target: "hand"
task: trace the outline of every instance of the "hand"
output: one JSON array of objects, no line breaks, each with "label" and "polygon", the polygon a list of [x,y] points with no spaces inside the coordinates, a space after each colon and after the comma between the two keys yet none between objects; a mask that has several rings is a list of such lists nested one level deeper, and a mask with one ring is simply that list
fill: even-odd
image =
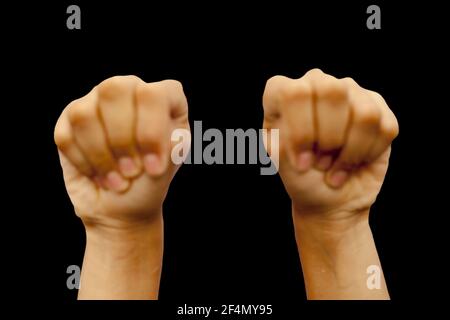
[{"label": "hand", "polygon": [[362,88],[351,78],[337,79],[315,68],[299,79],[292,79],[282,76],[275,76],[267,81],[263,99],[265,113],[263,126],[267,129],[279,128],[280,132],[279,150],[280,154],[279,171],[284,184],[292,200],[294,212],[300,215],[328,220],[334,220],[351,217],[361,212],[366,212],[374,202],[380,189],[387,170],[391,143],[398,133],[398,122],[384,100],[378,93]]},{"label": "hand", "polygon": [[169,80],[149,84],[134,76],[116,76],[103,81],[85,96],[70,103],[63,111],[56,125],[54,137],[59,150],[66,188],[77,214],[83,221],[85,225],[99,225],[115,227],[130,226],[151,220],[160,214],[162,205],[170,183],[178,167],[171,162],[171,132],[177,128],[189,129],[187,102],[180,82]]}]

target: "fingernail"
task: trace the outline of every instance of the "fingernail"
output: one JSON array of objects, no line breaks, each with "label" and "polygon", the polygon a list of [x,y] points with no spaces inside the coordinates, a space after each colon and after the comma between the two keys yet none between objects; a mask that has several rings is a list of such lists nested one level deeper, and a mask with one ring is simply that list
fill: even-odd
[{"label": "fingernail", "polygon": [[329,182],[331,186],[336,187],[336,188],[341,186],[344,184],[348,177],[348,172],[347,172],[343,170],[338,170],[340,171],[333,172],[330,177]]},{"label": "fingernail", "polygon": [[311,167],[313,159],[313,155],[311,151],[302,151],[298,156],[296,166],[297,164],[297,169],[301,171],[305,171],[309,169]]},{"label": "fingernail", "polygon": [[317,168],[320,170],[325,171],[330,168],[333,159],[332,156],[328,155],[326,156],[324,156],[320,157],[317,163]]},{"label": "fingernail", "polygon": [[108,188],[114,191],[123,191],[127,188],[129,183],[128,180],[124,179],[118,172],[114,171],[110,171],[106,176],[106,181]]},{"label": "fingernail", "polygon": [[135,162],[131,157],[121,157],[118,161],[119,168],[122,174],[127,177],[131,177],[137,175],[139,170],[138,171],[138,167]]},{"label": "fingernail", "polygon": [[144,156],[144,166],[147,172],[152,175],[159,174],[163,171],[162,163],[159,156],[154,153],[150,153]]}]

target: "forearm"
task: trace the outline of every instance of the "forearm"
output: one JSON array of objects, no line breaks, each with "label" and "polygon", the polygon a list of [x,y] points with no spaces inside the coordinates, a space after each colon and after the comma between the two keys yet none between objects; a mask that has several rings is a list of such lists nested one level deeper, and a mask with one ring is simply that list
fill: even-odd
[{"label": "forearm", "polygon": [[87,241],[81,277],[81,284],[78,297],[80,299],[157,299],[161,272],[163,251],[163,221],[161,214],[154,221],[125,229],[119,228],[112,230],[97,226],[86,227]]},{"label": "forearm", "polygon": [[293,215],[297,243],[303,271],[307,295],[308,299],[389,299],[389,295],[384,278],[381,272],[380,288],[370,289],[367,283],[368,276],[367,268],[373,265],[379,267],[380,272],[381,267],[374,241],[368,222],[368,212],[364,212],[357,215],[348,215],[344,213],[331,221],[304,214],[300,214],[294,210]]}]

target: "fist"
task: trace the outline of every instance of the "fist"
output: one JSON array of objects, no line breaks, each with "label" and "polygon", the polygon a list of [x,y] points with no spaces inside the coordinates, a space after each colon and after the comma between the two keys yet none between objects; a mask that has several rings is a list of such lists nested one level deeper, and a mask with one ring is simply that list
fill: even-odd
[{"label": "fist", "polygon": [[187,102],[180,82],[169,80],[149,84],[134,76],[118,76],[107,79],[94,88],[85,96],[70,103],[63,111],[57,122],[54,133],[54,138],[59,152],[66,188],[78,216],[86,223],[97,223],[117,225],[151,219],[160,212],[169,184],[177,169],[171,160],[171,133],[176,128],[189,129]]},{"label": "fist", "polygon": [[263,101],[265,117],[263,127],[269,130],[275,128],[280,129],[279,154],[279,169],[280,175],[291,198],[296,212],[305,213],[320,213],[331,215],[336,212],[354,213],[370,208],[380,190],[387,169],[391,143],[398,133],[398,122],[384,100],[378,93],[362,88],[351,78],[338,79],[315,68],[299,79],[292,79],[282,76],[275,76],[267,81]]}]

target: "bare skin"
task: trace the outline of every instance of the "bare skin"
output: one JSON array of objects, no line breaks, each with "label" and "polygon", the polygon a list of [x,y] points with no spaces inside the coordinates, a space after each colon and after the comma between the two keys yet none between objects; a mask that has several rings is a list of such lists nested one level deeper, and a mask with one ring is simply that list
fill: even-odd
[{"label": "bare skin", "polygon": [[62,113],[55,127],[55,141],[58,147],[67,191],[77,214],[83,222],[87,232],[87,241],[78,299],[156,299],[158,295],[163,249],[163,230],[162,205],[170,183],[178,168],[170,159],[172,131],[177,128],[189,129],[187,103],[180,82],[169,80],[153,83],[146,83],[134,76],[120,76],[105,80],[85,96],[69,104]]},{"label": "bare skin", "polygon": [[397,120],[381,96],[377,93],[360,87],[354,80],[349,78],[337,79],[314,68],[298,80],[276,75],[267,82],[263,99],[265,115],[263,127],[267,129],[278,128],[280,132],[279,150],[280,154],[279,171],[283,182],[292,201],[292,208],[295,231],[305,282],[308,299],[390,299],[383,275],[380,289],[369,289],[367,285],[367,268],[372,265],[381,267],[368,221],[369,211],[380,190],[387,170],[391,143],[398,133]]},{"label": "bare skin", "polygon": [[[85,96],[69,104],[62,113],[55,128],[55,141],[58,147],[67,190],[77,215],[82,219],[87,232],[87,242],[78,299],[156,299],[158,294],[163,250],[163,230],[162,205],[170,183],[178,168],[170,160],[172,130],[178,128],[189,129],[187,103],[180,83],[170,80],[154,83],[146,83],[134,76],[108,78]],[[309,299],[390,299],[383,277],[380,289],[370,290],[366,284],[368,266],[380,264],[368,221],[369,211],[380,189],[387,170],[391,142],[398,133],[398,125],[395,117],[379,94],[362,88],[351,79],[337,79],[314,68],[302,78],[295,80],[280,76],[273,77],[267,83],[263,99],[265,115],[263,127],[269,129],[280,128],[279,171],[291,199],[295,232]]]}]

